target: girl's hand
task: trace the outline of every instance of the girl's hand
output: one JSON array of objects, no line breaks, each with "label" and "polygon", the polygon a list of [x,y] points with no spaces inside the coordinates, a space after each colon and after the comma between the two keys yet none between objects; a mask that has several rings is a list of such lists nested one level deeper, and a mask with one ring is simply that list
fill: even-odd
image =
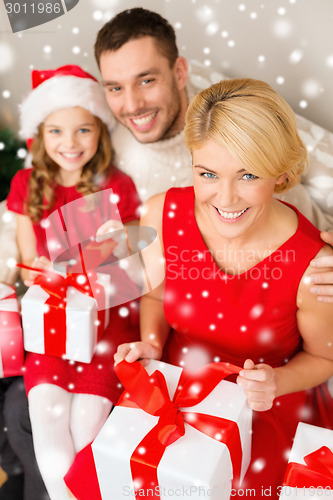
[{"label": "girl's hand", "polygon": [[265,411],[270,409],[276,396],[277,390],[275,379],[275,372],[273,368],[266,364],[259,364],[255,365],[253,361],[249,359],[247,359],[244,364],[243,370],[242,370],[237,378],[237,383],[243,387],[250,409],[257,411]]},{"label": "girl's hand", "polygon": [[98,237],[107,234],[107,233],[111,233],[115,231],[123,229],[124,227],[122,222],[118,220],[112,219],[110,219],[103,224],[99,227],[96,233],[96,237]]},{"label": "girl's hand", "polygon": [[112,249],[112,253],[116,258],[121,259],[127,257],[131,254],[129,247],[128,237],[126,228],[121,221],[111,219],[99,227],[96,233],[96,242],[101,244],[106,240],[112,240],[114,243],[114,248]]},{"label": "girl's hand", "polygon": [[[32,261],[31,266],[34,267],[47,270],[53,270],[52,264],[50,260],[43,256],[39,257],[37,257]],[[40,274],[36,271],[29,271],[28,278],[24,280],[24,284],[29,287],[33,284],[35,278]]]},{"label": "girl's hand", "polygon": [[149,359],[160,359],[162,355],[161,350],[157,347],[153,345],[146,342],[138,341],[139,342],[126,343],[119,345],[117,351],[114,356],[115,365],[119,363],[123,360],[125,360],[128,362],[132,362],[140,360],[144,366],[148,363]]}]

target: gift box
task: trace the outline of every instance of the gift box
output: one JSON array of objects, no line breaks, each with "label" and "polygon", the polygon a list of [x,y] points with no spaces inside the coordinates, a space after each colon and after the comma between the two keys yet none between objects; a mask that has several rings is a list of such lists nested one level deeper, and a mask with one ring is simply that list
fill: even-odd
[{"label": "gift box", "polygon": [[22,369],[24,361],[24,355],[22,329],[16,293],[14,288],[0,282],[0,378],[22,375]]},{"label": "gift box", "polygon": [[21,300],[21,309],[25,350],[41,354],[46,354],[56,356],[75,361],[89,363],[93,356],[98,342],[102,336],[109,322],[109,311],[111,296],[110,276],[103,274],[97,274],[93,273],[63,276],[55,273],[48,273],[44,275],[38,275],[34,284],[30,287]]},{"label": "gift box", "polygon": [[[182,368],[151,360],[145,370],[139,362],[129,364],[124,361],[115,367],[117,375],[125,388],[125,392],[95,440],[91,445],[102,500],[143,497],[167,499],[190,496],[192,500],[200,500],[207,497],[213,500],[229,499],[233,482],[234,488],[240,485],[250,461],[252,413],[247,404],[243,389],[234,383],[222,380],[225,376],[223,363],[215,363],[207,366],[188,380],[182,376]],[[234,373],[232,365],[227,365],[227,373]]]},{"label": "gift box", "polygon": [[318,498],[333,499],[333,431],[328,429],[315,426],[300,422],[297,428],[292,448],[290,454],[289,461],[284,479],[280,497],[309,499]]}]

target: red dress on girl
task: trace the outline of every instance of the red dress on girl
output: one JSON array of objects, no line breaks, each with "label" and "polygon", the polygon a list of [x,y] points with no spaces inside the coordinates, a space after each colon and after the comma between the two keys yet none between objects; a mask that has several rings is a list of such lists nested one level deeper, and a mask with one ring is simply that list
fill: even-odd
[{"label": "red dress on girl", "polygon": [[[316,228],[292,206],[298,216],[298,228],[295,234],[270,255],[247,271],[239,275],[226,274],[218,268],[203,240],[195,219],[193,187],[170,189],[166,195],[163,218],[163,238],[166,262],[166,282],[164,300],[165,316],[172,329],[164,351],[163,360],[191,371],[207,363],[218,361],[226,361],[242,367],[248,357],[256,363],[265,363],[275,367],[282,366],[302,348],[302,340],[297,326],[296,315],[297,311],[296,298],[300,280],[311,260],[324,245]],[[333,401],[325,384],[316,388],[276,398],[272,409],[264,412],[253,412],[252,459],[248,471],[241,486],[240,497],[246,496],[246,489],[256,489],[255,498],[275,498],[279,495],[292,441],[299,421],[333,429]]]},{"label": "red dress on girl", "polygon": [[[85,393],[98,395],[106,398],[115,403],[122,391],[121,385],[113,370],[114,363],[113,356],[120,343],[139,340],[138,312],[138,305],[135,300],[128,302],[124,298],[124,303],[110,309],[110,320],[109,325],[90,364],[71,361],[56,357],[28,352],[26,356],[24,377],[27,394],[33,386],[43,383],[49,383],[57,385],[73,393]],[[140,201],[134,184],[130,177],[113,167],[111,177],[102,184],[97,206],[91,211],[71,210],[66,221],[67,225],[70,229],[72,239],[77,236],[79,242],[95,235],[98,228],[107,220],[115,217],[119,211],[122,222],[126,223],[139,218]],[[37,242],[37,251],[39,256],[45,256],[50,259],[50,255],[47,243],[47,225],[45,221],[50,214],[56,211],[66,214],[61,208],[83,197],[77,190],[75,186],[67,187],[55,185],[55,203],[51,210],[44,210],[41,222],[33,224]],[[28,182],[31,175],[32,169],[21,169],[12,179],[10,192],[7,199],[7,208],[19,214],[26,214],[24,205],[28,194]],[[59,243],[64,245],[65,232],[60,230],[56,236]],[[126,290],[119,290],[119,293],[126,295]],[[110,200],[110,189],[112,189],[112,197]]]}]

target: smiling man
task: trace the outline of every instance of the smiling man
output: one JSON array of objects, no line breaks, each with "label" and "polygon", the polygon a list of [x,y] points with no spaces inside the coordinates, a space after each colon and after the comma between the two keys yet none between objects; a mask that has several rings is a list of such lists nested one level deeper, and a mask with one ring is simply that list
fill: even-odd
[{"label": "smiling man", "polygon": [[184,114],[188,105],[186,92],[187,74],[187,64],[185,58],[172,56],[172,61],[162,56],[157,43],[153,37],[145,36],[139,39],[131,40],[115,51],[102,52],[100,58],[100,68],[109,105],[118,121],[128,128],[140,143],[152,143],[172,137],[181,132],[184,126]]},{"label": "smiling man", "polygon": [[106,96],[110,107],[118,121],[128,128],[140,143],[152,143],[173,137],[183,130],[184,126],[185,113],[188,105],[188,98],[186,88],[188,77],[188,69],[186,59],[179,56],[174,31],[170,24],[157,14],[140,8],[136,8],[119,14],[102,28],[98,35],[95,46],[95,54],[102,76],[102,82],[106,90]]}]

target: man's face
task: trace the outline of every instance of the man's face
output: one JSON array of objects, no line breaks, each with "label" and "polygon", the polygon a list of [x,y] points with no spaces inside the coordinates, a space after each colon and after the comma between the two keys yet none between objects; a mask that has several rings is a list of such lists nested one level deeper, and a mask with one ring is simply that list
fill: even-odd
[{"label": "man's face", "polygon": [[186,61],[182,58],[177,59],[173,68],[170,68],[169,62],[165,56],[159,52],[153,37],[145,37],[129,41],[116,51],[103,52],[100,58],[100,69],[107,100],[111,110],[117,119],[130,130],[137,140],[143,143],[150,143],[173,137],[183,129],[187,102],[185,86],[187,79],[187,68]]}]

